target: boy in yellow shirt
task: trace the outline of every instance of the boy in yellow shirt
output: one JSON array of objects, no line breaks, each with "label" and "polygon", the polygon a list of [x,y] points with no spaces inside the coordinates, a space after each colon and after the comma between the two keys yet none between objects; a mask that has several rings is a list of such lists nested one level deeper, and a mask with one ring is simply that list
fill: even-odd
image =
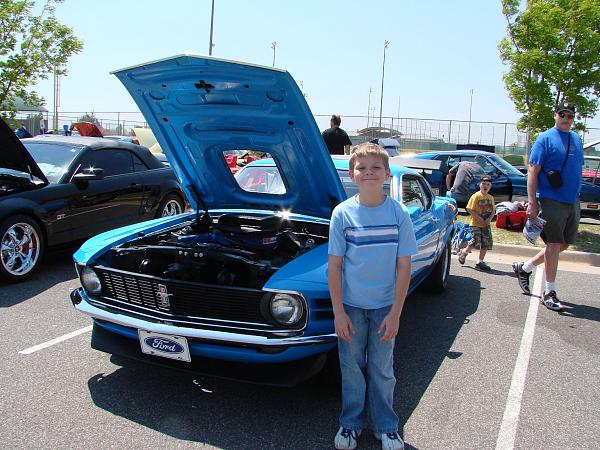
[{"label": "boy in yellow shirt", "polygon": [[493,246],[493,241],[490,223],[494,216],[495,205],[493,196],[489,194],[492,185],[492,181],[490,175],[485,175],[480,178],[479,186],[480,190],[471,196],[466,207],[467,212],[470,214],[470,224],[472,231],[472,238],[465,249],[459,253],[459,260],[460,264],[464,264],[467,256],[473,247],[479,249],[479,257],[475,267],[480,270],[489,271],[491,270],[490,266],[483,261],[488,249],[491,250]]}]

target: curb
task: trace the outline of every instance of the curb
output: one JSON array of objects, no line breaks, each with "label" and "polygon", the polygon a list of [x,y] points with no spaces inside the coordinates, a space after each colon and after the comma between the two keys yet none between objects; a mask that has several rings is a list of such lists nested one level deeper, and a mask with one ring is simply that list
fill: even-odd
[{"label": "curb", "polygon": [[[499,253],[524,257],[531,257],[538,253],[543,248],[539,247],[503,244],[494,244],[492,251]],[[561,253],[560,258],[561,261],[567,261],[586,264],[593,266],[600,267],[600,254],[567,250]]]}]

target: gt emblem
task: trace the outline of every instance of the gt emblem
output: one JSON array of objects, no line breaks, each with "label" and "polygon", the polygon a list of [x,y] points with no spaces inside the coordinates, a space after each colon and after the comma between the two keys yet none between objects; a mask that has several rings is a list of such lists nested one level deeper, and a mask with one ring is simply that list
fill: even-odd
[{"label": "gt emblem", "polygon": [[166,285],[160,284],[158,284],[158,289],[156,294],[158,307],[165,308],[170,308],[170,301],[169,297],[173,295],[169,293],[168,292]]}]

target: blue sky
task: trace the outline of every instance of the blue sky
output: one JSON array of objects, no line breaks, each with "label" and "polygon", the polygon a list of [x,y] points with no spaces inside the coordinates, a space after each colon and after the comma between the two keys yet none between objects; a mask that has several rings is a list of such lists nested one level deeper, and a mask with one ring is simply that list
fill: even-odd
[{"label": "blue sky", "polygon": [[[391,42],[386,54],[383,115],[419,118],[469,120],[470,89],[473,89],[472,116],[473,121],[515,122],[519,117],[505,91],[501,76],[506,69],[499,60],[497,45],[504,35],[506,24],[501,12],[500,0],[343,1],[215,0],[214,41],[213,56],[271,66],[273,58],[272,42],[276,41],[275,65],[289,71],[298,83],[302,82],[312,114],[368,115],[369,89],[377,118],[379,111],[384,40]],[[146,0],[142,1],[90,0],[66,0],[56,6],[58,20],[72,28],[84,42],[84,50],[68,62],[68,76],[61,78],[60,111],[137,111],[136,106],[120,83],[108,72],[124,67],[185,52],[208,54],[210,27],[211,0]],[[53,108],[53,85],[51,79],[37,85],[38,92],[46,98],[48,110]],[[600,127],[600,116],[588,122],[588,126]]]}]

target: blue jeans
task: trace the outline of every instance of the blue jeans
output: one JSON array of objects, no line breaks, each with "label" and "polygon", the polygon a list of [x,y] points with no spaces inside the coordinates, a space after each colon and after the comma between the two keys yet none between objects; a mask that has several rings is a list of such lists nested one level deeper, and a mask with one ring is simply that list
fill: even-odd
[{"label": "blue jeans", "polygon": [[370,310],[343,305],[352,323],[355,331],[350,341],[339,340],[339,355],[342,378],[342,411],[340,417],[340,426],[354,430],[361,430],[365,427],[367,410],[365,404],[366,401],[374,433],[383,433],[396,432],[398,428],[398,418],[393,408],[393,398],[396,381],[394,376],[393,359],[393,352],[395,340],[381,341],[378,330],[383,320],[390,311],[391,306]]}]

